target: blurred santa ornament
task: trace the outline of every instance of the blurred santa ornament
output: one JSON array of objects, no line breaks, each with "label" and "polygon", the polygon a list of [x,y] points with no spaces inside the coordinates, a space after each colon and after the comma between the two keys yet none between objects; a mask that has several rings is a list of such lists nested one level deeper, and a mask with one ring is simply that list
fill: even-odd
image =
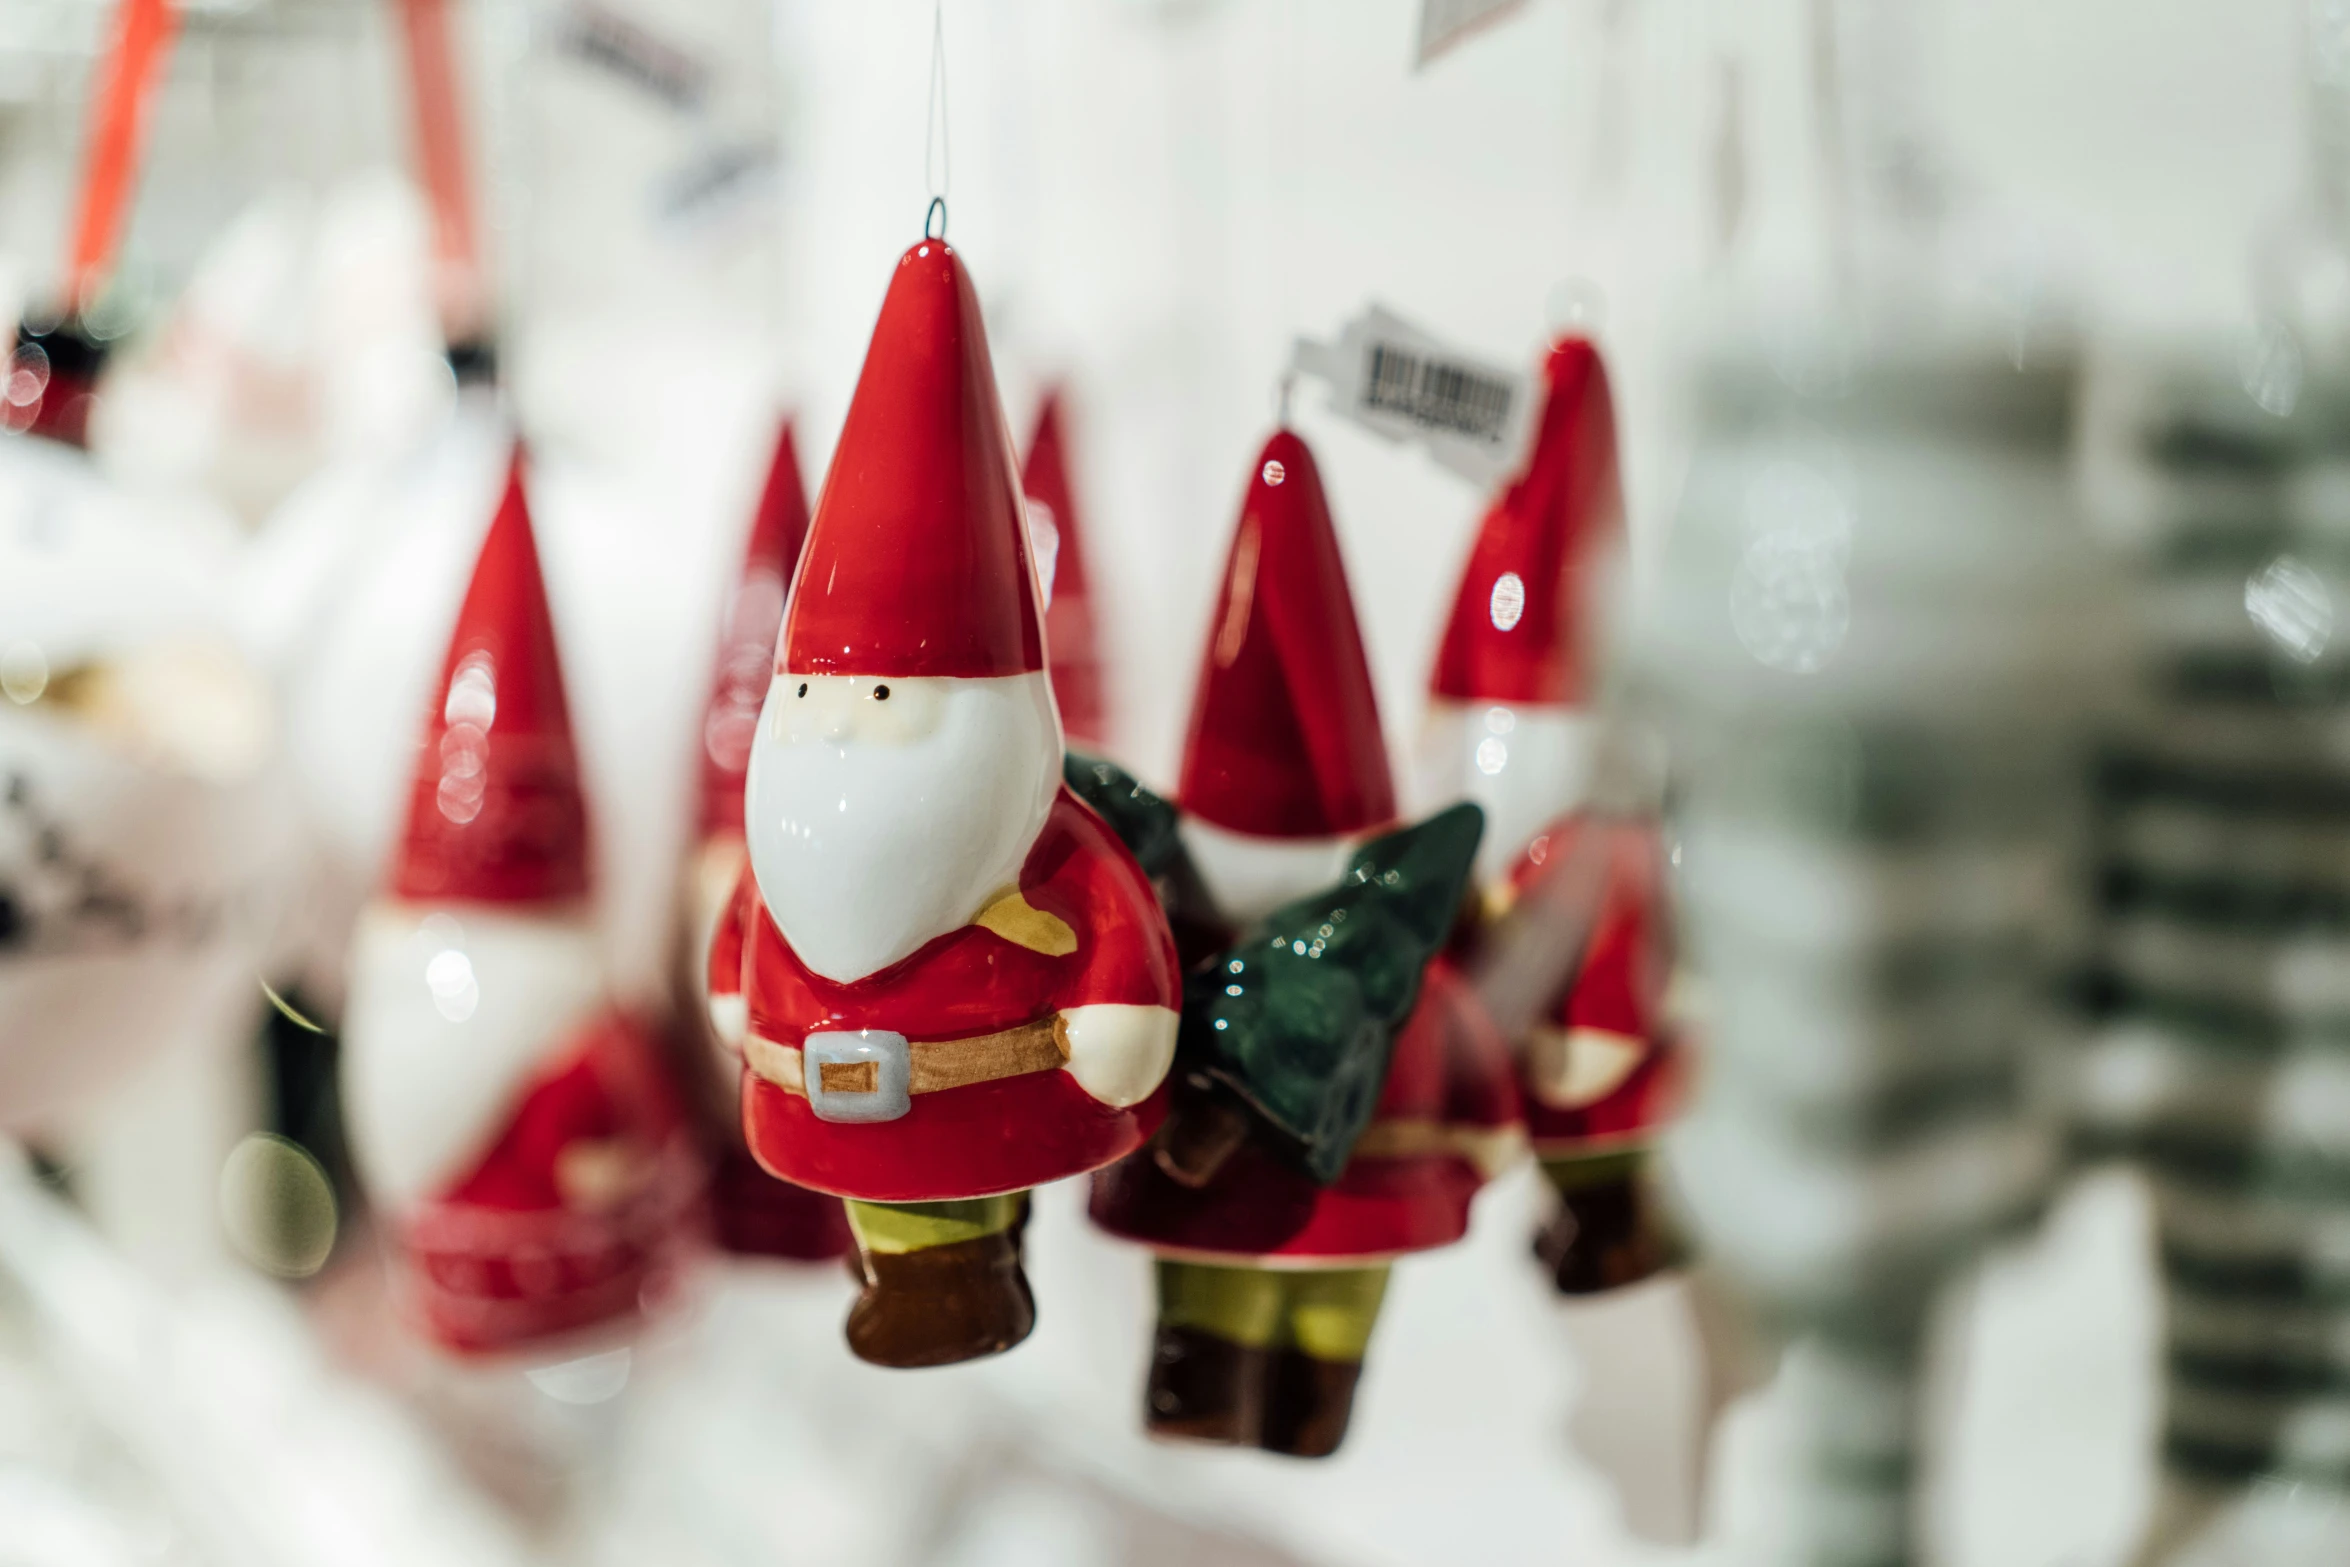
[{"label": "blurred santa ornament", "polygon": [[554,1353],[590,1336],[624,1333],[662,1301],[697,1192],[697,1171],[655,1034],[607,1001],[589,914],[589,831],[559,659],[525,499],[519,451],[475,566],[432,703],[388,888],[361,916],[344,1025],[344,1101],[359,1171],[398,1251],[404,1293],[421,1330],[458,1353]]},{"label": "blurred santa ornament", "polygon": [[207,1033],[225,1035],[261,1000],[252,975],[264,960],[294,862],[270,696],[238,645],[225,522],[202,511],[180,515],[109,487],[79,452],[54,436],[0,435],[0,1042],[0,1127],[25,1130],[88,1103],[141,1056]]},{"label": "blurred santa ornament", "polygon": [[1039,542],[1039,568],[1046,599],[1044,630],[1050,676],[1067,741],[1075,749],[1096,753],[1106,751],[1109,728],[1081,522],[1076,505],[1065,448],[1063,394],[1057,387],[1047,393],[1039,409],[1021,478],[1029,509],[1032,537],[1051,540],[1050,552]]},{"label": "blurred santa ornament", "polygon": [[1036,573],[978,305],[960,258],[943,240],[924,240],[900,257],[813,521],[750,759],[746,815],[750,860],[737,921],[722,925],[711,971],[740,970],[747,1004],[745,1129],[752,1152],[774,1175],[847,1198],[867,1284],[846,1325],[852,1350],[879,1365],[937,1365],[999,1352],[1026,1337],[1035,1316],[1018,1249],[1027,1187],[1102,1166],[1139,1146],[1157,1124],[1178,1021],[1174,947],[1150,884],[1112,833],[1061,784],[1062,740],[1045,665]]},{"label": "blurred santa ornament", "polygon": [[[1179,908],[1181,928],[1209,939],[1186,990],[1179,1110],[1162,1142],[1096,1177],[1094,1221],[1157,1252],[1159,1314],[1144,1415],[1151,1434],[1320,1458],[1340,1446],[1393,1258],[1459,1240],[1475,1190],[1520,1149],[1518,1105],[1506,1048],[1466,985],[1435,954],[1452,926],[1478,839],[1479,813],[1465,806],[1399,831],[1383,736],[1336,538],[1313,457],[1301,439],[1284,429],[1267,441],[1252,473],[1209,635],[1182,770],[1180,813],[1163,855],[1204,908]],[[1113,812],[1137,815],[1131,784]],[[1105,787],[1121,788],[1105,764],[1091,764]]]},{"label": "blurred santa ornament", "polygon": [[120,1080],[138,1058],[179,1044],[233,1037],[260,999],[252,976],[265,959],[292,866],[272,710],[237,638],[227,520],[200,506],[167,503],[111,485],[85,454],[86,435],[111,339],[90,318],[112,269],[135,176],[144,115],[167,55],[176,15],[160,0],[125,3],[93,83],[90,131],[60,310],[27,313],[0,371],[0,558],[0,1129],[52,1130]]},{"label": "blurred santa ornament", "polygon": [[[698,822],[685,905],[689,983],[701,995],[691,1080],[702,1089],[711,1166],[710,1199],[713,1230],[718,1243],[734,1253],[816,1261],[842,1256],[851,1245],[840,1200],[773,1178],[753,1160],[742,1138],[740,1098],[744,1022],[739,929],[714,943],[717,927],[739,915],[735,894],[748,862],[744,831],[745,782],[762,706],[773,676],[777,639],[794,568],[807,534],[808,515],[790,422],[783,423],[724,615],[713,688],[700,734]],[[729,953],[736,962],[724,973],[709,968],[712,952]]]},{"label": "blurred santa ornament", "polygon": [[[1538,880],[1558,880],[1552,896],[1530,902],[1506,939],[1537,972],[1509,976],[1523,995],[1504,1008],[1520,1063],[1529,1135],[1561,1205],[1536,1244],[1562,1293],[1587,1294],[1632,1284],[1664,1267],[1675,1251],[1649,1169],[1648,1148],[1674,1106],[1680,1048],[1660,1009],[1667,966],[1659,837],[1646,819],[1654,800],[1593,798],[1601,584],[1623,551],[1623,511],[1606,366],[1588,337],[1559,338],[1544,367],[1545,400],[1529,459],[1484,516],[1440,644],[1417,767],[1422,800],[1473,799],[1488,815],[1479,866],[1480,895],[1461,934],[1473,949]],[[1615,794],[1641,792],[1618,766]]]}]

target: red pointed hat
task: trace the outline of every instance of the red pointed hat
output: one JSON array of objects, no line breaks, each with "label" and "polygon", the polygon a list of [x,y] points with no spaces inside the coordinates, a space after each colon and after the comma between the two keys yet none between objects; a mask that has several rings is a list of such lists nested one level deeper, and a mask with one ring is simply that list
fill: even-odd
[{"label": "red pointed hat", "polygon": [[583,897],[589,887],[586,814],[553,625],[524,495],[522,452],[516,449],[503,498],[481,548],[440,679],[435,685],[404,833],[393,866],[392,890],[399,898],[503,903],[561,902]]},{"label": "red pointed hat", "polygon": [[1282,429],[1265,444],[1252,473],[1209,633],[1180,778],[1182,808],[1217,826],[1262,837],[1338,836],[1385,823],[1396,815],[1394,791],[1370,675],[1328,506],[1312,455],[1297,435]]},{"label": "red pointed hat", "polygon": [[1040,408],[1022,474],[1024,494],[1051,512],[1058,534],[1053,580],[1045,615],[1051,679],[1064,728],[1073,743],[1099,743],[1104,733],[1103,695],[1083,543],[1084,532],[1076,508],[1064,452],[1060,392],[1048,392]]},{"label": "red pointed hat", "polygon": [[942,240],[924,240],[900,257],[815,512],[786,620],[777,670],[810,674],[989,677],[1042,671],[1046,663],[1023,511],[978,303],[960,259]]},{"label": "red pointed hat", "polygon": [[1610,884],[1576,976],[1558,1002],[1558,1020],[1569,1028],[1588,1028],[1640,1039],[1654,1038],[1662,1031],[1665,954],[1661,888],[1647,852],[1652,846],[1636,836],[1611,844]]},{"label": "red pointed hat", "polygon": [[1571,336],[1556,343],[1546,367],[1547,400],[1528,467],[1495,501],[1481,524],[1440,646],[1431,688],[1436,697],[1467,701],[1568,704],[1586,700],[1594,670],[1587,597],[1596,560],[1620,543],[1623,525],[1611,399],[1604,365],[1590,340]]},{"label": "red pointed hat", "polygon": [[782,425],[723,624],[712,693],[702,728],[699,829],[702,835],[743,832],[745,778],[757,722],[769,685],[788,590],[808,529],[808,511],[789,420]]}]

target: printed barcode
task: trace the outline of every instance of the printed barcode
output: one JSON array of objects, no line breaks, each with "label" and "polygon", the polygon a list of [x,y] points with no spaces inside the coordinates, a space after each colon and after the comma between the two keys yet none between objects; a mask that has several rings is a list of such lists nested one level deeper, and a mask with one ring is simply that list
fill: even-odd
[{"label": "printed barcode", "polygon": [[1504,380],[1375,342],[1371,347],[1363,402],[1367,409],[1391,413],[1430,428],[1454,432],[1480,441],[1497,442],[1503,436],[1512,401],[1512,387]]}]

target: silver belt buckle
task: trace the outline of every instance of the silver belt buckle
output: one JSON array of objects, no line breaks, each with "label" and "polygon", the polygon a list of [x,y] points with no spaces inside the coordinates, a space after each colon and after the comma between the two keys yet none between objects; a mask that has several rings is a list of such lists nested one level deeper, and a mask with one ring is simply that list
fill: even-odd
[{"label": "silver belt buckle", "polygon": [[904,1116],[910,1108],[910,1050],[904,1034],[880,1028],[809,1033],[802,1042],[804,1083],[811,1109],[818,1118],[835,1123],[869,1123],[890,1121]]}]

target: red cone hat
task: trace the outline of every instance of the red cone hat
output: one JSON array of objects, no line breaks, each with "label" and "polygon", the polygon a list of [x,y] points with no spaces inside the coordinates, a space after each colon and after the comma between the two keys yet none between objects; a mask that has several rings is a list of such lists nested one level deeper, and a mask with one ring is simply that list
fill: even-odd
[{"label": "red cone hat", "polygon": [[1546,366],[1547,399],[1529,466],[1496,500],[1482,522],[1440,646],[1432,686],[1434,696],[1464,701],[1575,704],[1585,701],[1594,670],[1587,597],[1596,563],[1620,543],[1623,527],[1612,406],[1605,369],[1592,342],[1569,336],[1556,344]]},{"label": "red cone hat", "polygon": [[784,629],[779,668],[798,674],[993,677],[1043,671],[1044,649],[1020,495],[978,304],[960,258],[941,240],[925,240],[904,253],[890,285],[815,513]]},{"label": "red cone hat", "polygon": [[702,836],[743,831],[745,777],[757,722],[770,682],[779,631],[791,579],[808,530],[808,514],[791,424],[783,423],[748,538],[744,559],[726,610],[711,697],[702,728],[699,829]]},{"label": "red cone hat", "polygon": [[399,898],[507,903],[561,902],[580,898],[588,889],[586,812],[552,621],[524,495],[522,454],[517,448],[501,503],[483,543],[432,702],[404,833],[392,872],[392,890]]},{"label": "red cone hat", "polygon": [[1592,933],[1579,973],[1561,1004],[1561,1021],[1570,1028],[1588,1028],[1641,1039],[1655,1037],[1661,1020],[1660,976],[1657,972],[1655,916],[1652,891],[1645,878],[1620,875]]},{"label": "red cone hat", "polygon": [[1064,449],[1060,391],[1048,392],[1039,411],[1022,475],[1023,490],[1030,500],[1050,510],[1059,539],[1045,622],[1051,680],[1064,729],[1072,744],[1098,747],[1105,735],[1102,686],[1083,544],[1084,530],[1074,501]]},{"label": "red cone hat", "polygon": [[1267,441],[1251,474],[1204,656],[1178,789],[1183,808],[1216,826],[1259,836],[1309,837],[1341,835],[1384,824],[1395,816],[1394,792],[1370,675],[1327,503],[1311,452],[1297,436],[1284,429]]}]

